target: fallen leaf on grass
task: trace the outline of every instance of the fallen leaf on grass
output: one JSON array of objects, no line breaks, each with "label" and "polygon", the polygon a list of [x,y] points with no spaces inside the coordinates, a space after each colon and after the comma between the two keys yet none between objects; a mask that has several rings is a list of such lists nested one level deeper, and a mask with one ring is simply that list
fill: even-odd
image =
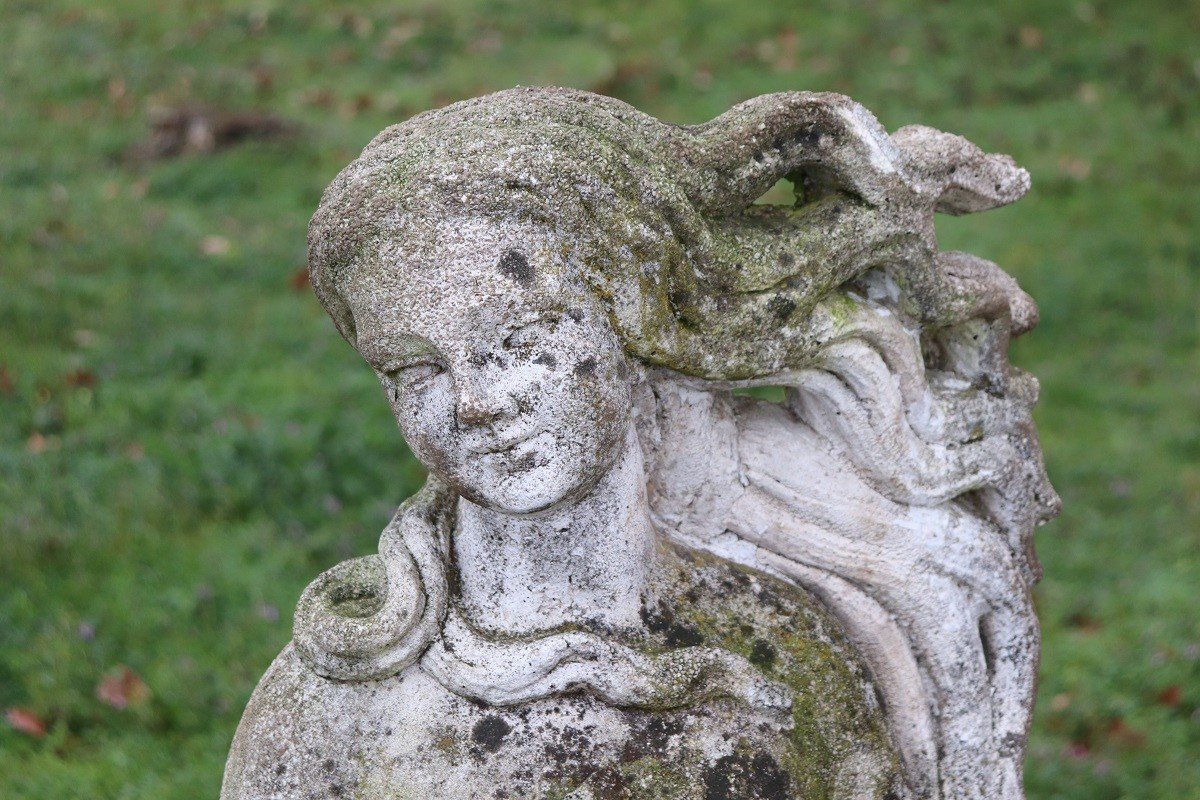
[{"label": "fallen leaf on grass", "polygon": [[67,374],[64,379],[67,386],[73,388],[90,388],[95,386],[96,382],[96,377],[94,373],[87,369],[79,368]]},{"label": "fallen leaf on grass", "polygon": [[298,291],[307,291],[311,286],[308,268],[300,268],[290,277],[289,282],[293,290]]},{"label": "fallen leaf on grass", "polygon": [[211,235],[203,238],[200,244],[200,250],[203,255],[218,257],[226,255],[230,252],[231,244],[229,240],[225,237],[217,235]]},{"label": "fallen leaf on grass", "polygon": [[5,715],[7,721],[14,730],[34,738],[43,738],[46,734],[46,728],[44,723],[34,712],[21,708],[14,707],[6,710]]},{"label": "fallen leaf on grass", "polygon": [[1167,687],[1157,694],[1156,698],[1156,702],[1160,705],[1172,708],[1178,707],[1182,700],[1182,690],[1179,684],[1174,684]]},{"label": "fallen leaf on grass", "polygon": [[210,153],[248,140],[275,140],[288,137],[298,129],[295,124],[272,114],[260,112],[234,112],[202,107],[181,107],[155,110],[151,117],[151,133],[146,139],[134,146],[130,154],[135,159],[152,159],[173,157],[185,154]]},{"label": "fallen leaf on grass", "polygon": [[1044,43],[1044,35],[1041,29],[1032,25],[1024,25],[1019,28],[1018,33],[1018,40],[1021,46],[1026,49],[1040,49]]},{"label": "fallen leaf on grass", "polygon": [[1133,728],[1122,718],[1117,718],[1110,722],[1107,729],[1107,734],[1110,740],[1123,746],[1136,749],[1144,746],[1146,741],[1146,735],[1142,732]]},{"label": "fallen leaf on grass", "polygon": [[1097,618],[1093,617],[1085,612],[1076,612],[1068,617],[1066,621],[1067,625],[1085,634],[1094,634],[1101,630],[1101,623]]},{"label": "fallen leaf on grass", "polygon": [[150,689],[142,679],[131,669],[127,666],[122,665],[104,677],[96,686],[95,695],[98,700],[116,709],[121,710],[144,703],[150,697]]}]

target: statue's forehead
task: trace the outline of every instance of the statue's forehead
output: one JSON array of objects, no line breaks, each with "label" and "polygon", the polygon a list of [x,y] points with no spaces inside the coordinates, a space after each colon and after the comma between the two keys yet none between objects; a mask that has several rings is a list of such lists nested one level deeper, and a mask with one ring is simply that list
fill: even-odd
[{"label": "statue's forehead", "polygon": [[569,291],[563,254],[550,237],[530,226],[485,224],[473,220],[446,220],[436,225],[401,228],[395,234],[384,237],[343,277],[341,291],[355,318],[360,337],[384,342],[397,336],[414,335],[435,340],[466,339],[493,328],[516,324],[546,311],[564,308]]}]

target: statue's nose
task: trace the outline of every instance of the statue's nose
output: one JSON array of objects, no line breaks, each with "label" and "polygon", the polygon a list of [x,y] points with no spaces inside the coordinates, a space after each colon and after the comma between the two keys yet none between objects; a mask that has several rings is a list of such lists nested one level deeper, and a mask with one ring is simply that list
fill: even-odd
[{"label": "statue's nose", "polygon": [[501,387],[494,384],[490,386],[484,385],[476,385],[461,387],[458,393],[456,413],[458,421],[464,425],[487,425],[512,414],[516,407],[515,399]]}]

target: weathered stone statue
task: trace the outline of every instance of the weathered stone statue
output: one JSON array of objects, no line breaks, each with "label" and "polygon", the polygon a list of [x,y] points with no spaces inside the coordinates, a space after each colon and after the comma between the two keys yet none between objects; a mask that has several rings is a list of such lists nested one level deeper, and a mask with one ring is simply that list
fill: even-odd
[{"label": "weathered stone statue", "polygon": [[[1036,324],[1035,304],[995,265],[963,253],[937,252],[932,215],[977,212],[1019,199],[1029,186],[1026,172],[956,136],[913,125],[889,135],[865,109],[837,94],[786,93],[759,97],[694,128],[664,124],[610,98],[564,89],[518,89],[452,105],[386,129],[327,189],[309,230],[311,282],[340,332],[377,373],[405,438],[431,477],[381,534],[379,553],[343,563],[313,581],[296,608],[294,638],[257,687],[233,743],[221,796],[227,800],[325,798],[431,800],[481,798],[921,798],[1013,800],[1022,796],[1022,763],[1039,651],[1030,588],[1039,575],[1030,544],[1034,527],[1057,512],[1030,419],[1037,381],[1007,364],[1007,341]],[[795,206],[752,205],[781,177],[795,182]],[[733,393],[754,385],[786,388],[780,404]]]}]

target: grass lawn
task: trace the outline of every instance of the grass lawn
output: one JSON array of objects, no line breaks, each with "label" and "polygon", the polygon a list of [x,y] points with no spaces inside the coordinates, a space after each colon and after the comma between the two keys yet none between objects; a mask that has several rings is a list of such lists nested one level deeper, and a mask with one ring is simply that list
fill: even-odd
[{"label": "grass lawn", "polygon": [[[1200,798],[1200,66],[1200,4],[1186,0],[999,0],[995,2],[631,2],[358,2],[340,10],[303,0],[246,3],[0,0],[0,634],[0,708],[13,710],[0,730],[0,798],[215,798],[229,741],[254,682],[289,637],[292,606],[307,581],[342,558],[370,552],[392,508],[421,482],[370,372],[338,337],[301,278],[306,223],[325,184],[380,128],[422,109],[515,84],[562,83],[612,94],[672,122],[699,122],[754,94],[791,88],[848,92],[892,127],[919,121],[966,135],[986,148],[1011,153],[1034,174],[1032,196],[1007,210],[941,223],[943,244],[989,256],[1017,276],[1042,305],[1042,327],[1015,347],[1014,359],[1043,379],[1039,418],[1050,471],[1065,503],[1064,515],[1038,537],[1047,577],[1037,592],[1046,645],[1027,787],[1032,798]],[[298,125],[288,137],[159,160],[133,158],[155,108],[188,105],[277,114]]]}]

